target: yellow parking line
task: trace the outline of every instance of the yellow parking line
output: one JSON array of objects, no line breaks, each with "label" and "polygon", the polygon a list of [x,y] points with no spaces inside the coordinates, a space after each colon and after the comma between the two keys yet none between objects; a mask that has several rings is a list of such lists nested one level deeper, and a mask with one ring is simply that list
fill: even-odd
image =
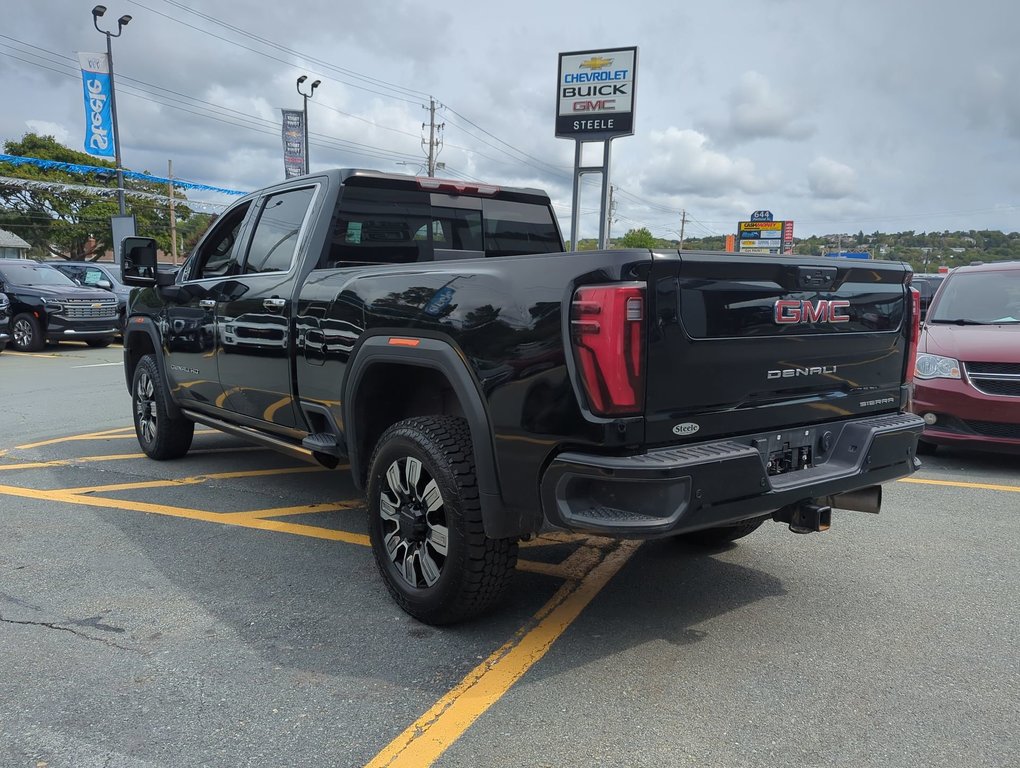
[{"label": "yellow parking line", "polygon": [[229,479],[327,471],[323,467],[307,465],[298,466],[269,469],[213,473],[172,479],[132,482],[94,486],[59,489],[66,493],[80,494],[151,488],[169,487],[199,484],[208,480]]},{"label": "yellow parking line", "polygon": [[290,533],[307,537],[331,540],[368,546],[368,537],[364,535],[313,526],[288,523],[272,520],[242,517],[230,517],[228,513],[218,513],[195,509],[71,494],[61,491],[46,491],[12,486],[0,485],[0,495],[61,502],[76,505],[133,511],[242,527]]},{"label": "yellow parking line", "polygon": [[338,511],[361,508],[364,504],[364,499],[357,499],[334,502],[328,502],[290,507],[272,508],[259,510],[229,513],[228,517],[232,520],[250,520],[334,511]]},{"label": "yellow parking line", "polygon": [[552,645],[576,619],[581,612],[636,551],[641,543],[636,541],[622,541],[579,580],[565,583],[536,615],[530,628],[524,627],[509,641],[480,664],[428,711],[388,745],[368,764],[365,768],[423,768],[431,765],[526,672],[543,657]]},{"label": "yellow parking line", "polygon": [[53,354],[34,352],[30,353],[19,352],[12,350],[8,353],[12,356],[34,358],[43,358],[58,359],[64,357],[64,355]]},{"label": "yellow parking line", "polygon": [[0,470],[30,469],[61,466],[67,466],[79,463],[88,463],[143,458],[147,458],[144,453],[136,453],[132,454],[121,454],[54,460],[16,464],[0,465]]},{"label": "yellow parking line", "polygon": [[898,482],[908,483],[941,486],[979,489],[1012,492],[1020,492],[1020,486],[976,483],[960,481],[950,481],[916,478],[902,478]]},{"label": "yellow parking line", "polygon": [[104,439],[115,434],[131,430],[130,436],[134,436],[133,427],[123,427],[90,433],[68,436],[22,445],[15,447],[19,450],[26,450],[39,447],[71,441]]}]

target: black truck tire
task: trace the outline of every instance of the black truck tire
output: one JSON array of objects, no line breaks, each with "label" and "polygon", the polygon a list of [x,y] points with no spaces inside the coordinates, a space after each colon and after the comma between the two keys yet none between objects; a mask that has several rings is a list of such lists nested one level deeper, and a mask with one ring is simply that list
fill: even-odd
[{"label": "black truck tire", "polygon": [[681,541],[698,546],[713,547],[722,545],[744,537],[758,529],[763,523],[772,517],[764,516],[732,525],[715,527],[682,534],[678,537]]},{"label": "black truck tire", "polygon": [[515,539],[490,539],[484,533],[475,472],[474,456],[468,425],[463,419],[446,415],[410,418],[393,425],[380,437],[371,462],[368,483],[369,534],[377,566],[392,597],[402,609],[422,622],[435,625],[450,624],[476,616],[496,602],[508,587],[516,564],[518,545]]},{"label": "black truck tire", "polygon": [[12,346],[19,351],[26,352],[34,352],[41,351],[45,345],[45,340],[40,321],[32,315],[25,312],[16,316],[11,325]]},{"label": "black truck tire", "polygon": [[113,335],[108,337],[104,337],[86,340],[87,346],[94,348],[102,348],[110,346],[114,340]]},{"label": "black truck tire", "polygon": [[194,422],[182,417],[172,418],[168,410],[169,396],[154,356],[150,354],[140,359],[134,371],[131,390],[133,418],[137,439],[144,453],[151,458],[161,460],[180,458],[187,453],[193,440]]}]

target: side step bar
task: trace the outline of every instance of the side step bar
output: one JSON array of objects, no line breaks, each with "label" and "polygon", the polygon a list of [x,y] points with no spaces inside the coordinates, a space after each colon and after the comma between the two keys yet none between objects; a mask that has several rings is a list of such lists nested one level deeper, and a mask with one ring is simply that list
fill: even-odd
[{"label": "side step bar", "polygon": [[267,435],[256,430],[226,422],[198,412],[182,409],[183,414],[189,419],[196,422],[241,438],[245,440],[271,448],[312,464],[322,464],[323,462],[316,458],[312,451],[294,442],[285,439]]}]

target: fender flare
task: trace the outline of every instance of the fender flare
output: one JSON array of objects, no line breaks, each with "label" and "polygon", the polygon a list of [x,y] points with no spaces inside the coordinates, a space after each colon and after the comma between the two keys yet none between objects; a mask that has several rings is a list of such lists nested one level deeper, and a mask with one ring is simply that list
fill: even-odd
[{"label": "fender flare", "polygon": [[132,356],[132,338],[141,335],[147,335],[152,345],[157,366],[168,396],[168,407],[169,415],[173,418],[180,418],[182,414],[173,394],[167,374],[165,357],[162,352],[163,346],[155,323],[151,318],[143,316],[135,316],[127,319],[125,323],[123,342],[124,358],[124,371],[127,387],[130,394],[134,367],[128,364]]},{"label": "fender flare", "polygon": [[447,341],[415,335],[416,346],[396,346],[389,343],[391,332],[364,338],[345,374],[342,410],[350,467],[356,485],[362,487],[362,477],[367,470],[368,457],[360,455],[354,408],[359,387],[366,374],[374,364],[389,363],[433,369],[444,375],[460,402],[468,424],[473,445],[477,480],[484,527],[487,535],[492,538],[504,538],[523,535],[532,531],[519,530],[521,517],[505,508],[500,488],[491,423],[485,401],[461,351]]}]

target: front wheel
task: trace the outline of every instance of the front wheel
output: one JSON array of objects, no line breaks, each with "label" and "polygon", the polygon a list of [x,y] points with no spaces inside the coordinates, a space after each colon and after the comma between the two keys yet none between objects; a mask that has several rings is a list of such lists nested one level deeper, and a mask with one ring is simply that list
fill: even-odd
[{"label": "front wheel", "polygon": [[41,324],[37,318],[30,314],[25,313],[16,316],[12,324],[12,343],[15,349],[24,352],[36,352],[44,349],[45,341]]},{"label": "front wheel", "polygon": [[772,517],[764,516],[736,524],[705,529],[683,534],[678,537],[681,541],[700,546],[713,547],[722,545],[744,537],[758,529],[763,523]]},{"label": "front wheel", "polygon": [[150,354],[141,358],[135,368],[132,384],[133,420],[138,441],[145,454],[154,459],[161,460],[180,458],[188,452],[193,439],[194,423],[182,417],[172,418],[169,412],[170,400],[154,357]]},{"label": "front wheel", "polygon": [[405,612],[426,623],[437,625],[453,623],[478,615],[499,599],[510,582],[517,560],[517,540],[488,538],[484,533],[469,428],[463,419],[446,416],[409,418],[390,427],[380,438],[370,468],[368,488],[369,533],[377,566],[392,597]]}]

